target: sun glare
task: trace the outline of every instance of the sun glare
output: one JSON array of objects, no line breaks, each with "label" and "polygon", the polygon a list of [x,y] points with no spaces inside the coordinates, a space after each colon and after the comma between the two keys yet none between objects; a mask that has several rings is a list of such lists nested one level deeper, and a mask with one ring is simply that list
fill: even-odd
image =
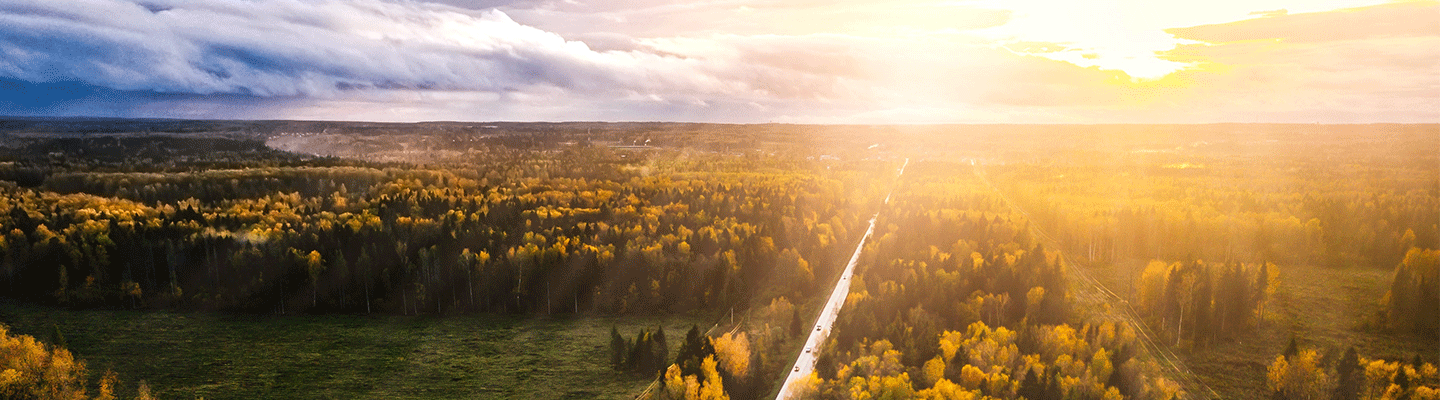
[{"label": "sun glare", "polygon": [[1120,0],[1079,2],[1059,0],[1023,0],[1019,1],[983,1],[966,4],[1010,10],[1013,18],[1005,24],[978,31],[983,35],[998,42],[1047,43],[1042,49],[1013,52],[1067,62],[1082,67],[1123,72],[1135,80],[1154,80],[1190,67],[1190,63],[1167,60],[1161,56],[1179,45],[1201,43],[1167,34],[1166,29],[1230,22],[1300,12],[1316,12],[1384,3],[1384,1],[1364,0],[1291,1],[1283,0],[1194,2],[1181,4],[1138,0]]}]

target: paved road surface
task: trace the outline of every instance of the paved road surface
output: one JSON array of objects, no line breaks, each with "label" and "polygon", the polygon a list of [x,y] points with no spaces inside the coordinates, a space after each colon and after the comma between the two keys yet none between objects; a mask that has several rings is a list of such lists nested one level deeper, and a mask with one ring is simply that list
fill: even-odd
[{"label": "paved road surface", "polygon": [[[825,342],[838,315],[839,310],[844,304],[849,292],[850,282],[854,268],[859,261],[863,247],[869,240],[873,233],[878,212],[870,219],[868,229],[857,245],[855,250],[835,286],[805,344],[804,349],[797,359],[777,396],[777,400],[785,400],[791,398],[801,381],[809,376],[813,370],[820,346]],[[904,168],[908,165],[908,158],[897,173],[897,177],[904,172]],[[885,203],[889,204],[890,194],[886,195]]]},{"label": "paved road surface", "polygon": [[816,323],[804,345],[804,349],[797,359],[776,399],[782,400],[791,398],[792,393],[802,380],[809,376],[814,368],[817,352],[826,339],[835,320],[848,295],[851,277],[855,266],[859,260],[862,248],[873,233],[876,218],[872,216],[869,227],[857,247],[824,307]]}]

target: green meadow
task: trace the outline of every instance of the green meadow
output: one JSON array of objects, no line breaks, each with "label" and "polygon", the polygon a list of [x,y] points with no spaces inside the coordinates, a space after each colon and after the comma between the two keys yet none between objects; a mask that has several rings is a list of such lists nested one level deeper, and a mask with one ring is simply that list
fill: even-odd
[{"label": "green meadow", "polygon": [[498,315],[427,317],[337,315],[271,316],[105,310],[72,310],[5,303],[0,306],[0,320],[15,333],[28,334],[49,342],[57,328],[76,357],[86,360],[94,379],[109,368],[123,379],[120,393],[132,393],[139,380],[145,380],[160,399],[252,399],[275,398],[333,399],[574,398],[634,398],[650,384],[653,378],[609,369],[608,339],[612,324],[629,337],[644,327],[664,326],[673,355],[691,324],[709,325],[696,317],[647,318],[641,317],[525,317]]}]

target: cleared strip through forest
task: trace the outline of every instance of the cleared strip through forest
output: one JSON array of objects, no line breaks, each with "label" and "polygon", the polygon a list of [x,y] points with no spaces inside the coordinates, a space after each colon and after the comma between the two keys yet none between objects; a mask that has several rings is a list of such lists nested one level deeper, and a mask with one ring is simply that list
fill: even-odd
[{"label": "cleared strip through forest", "polygon": [[[1209,399],[1219,398],[1219,394],[1212,389],[1197,377],[1166,344],[1156,341],[1152,332],[1126,300],[1116,294],[1090,275],[1083,266],[1067,266],[1065,270],[1081,280],[1077,286],[1085,291],[1076,294],[1082,295],[1092,302],[1107,304],[1112,316],[1129,325],[1136,332],[1149,353],[1173,372],[1172,378],[1183,385],[1186,392],[1194,398]],[[1028,227],[1054,251],[1064,251],[1059,243],[1036,225],[1028,212],[1015,203],[1002,191],[991,183],[981,166],[972,162],[975,175],[990,189],[999,195],[1005,204],[1031,221]]]}]

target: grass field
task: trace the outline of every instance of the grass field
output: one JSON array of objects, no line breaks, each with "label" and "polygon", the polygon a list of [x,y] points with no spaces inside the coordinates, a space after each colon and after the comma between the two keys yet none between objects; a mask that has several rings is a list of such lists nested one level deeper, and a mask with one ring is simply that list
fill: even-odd
[{"label": "grass field", "polygon": [[[1204,382],[1226,399],[1268,399],[1265,378],[1268,366],[1284,350],[1293,334],[1301,348],[1315,349],[1331,363],[1353,344],[1362,357],[1408,360],[1418,354],[1434,363],[1440,353],[1440,341],[1410,334],[1383,332],[1363,325],[1380,310],[1379,302],[1391,281],[1391,272],[1377,269],[1336,269],[1319,267],[1281,266],[1279,287],[1268,303],[1265,319],[1255,332],[1201,348],[1177,349],[1187,365]],[[1136,274],[1129,269],[1144,268],[1138,261],[1115,267],[1098,267],[1092,270],[1098,278],[1123,295],[1128,288],[1125,280]]]},{"label": "grass field", "polygon": [[584,398],[633,398],[651,382],[651,378],[609,369],[608,334],[613,323],[630,338],[642,327],[664,325],[673,355],[691,324],[709,325],[699,317],[646,318],[640,317],[530,318],[494,315],[427,317],[329,315],[321,316],[266,316],[98,310],[80,311],[0,303],[0,321],[16,332],[47,340],[57,325],[77,357],[87,360],[93,375],[111,368],[123,379],[123,393],[133,393],[138,380],[146,380],[158,396],[165,399],[243,399],[286,398],[323,399],[518,398],[539,399]]}]

